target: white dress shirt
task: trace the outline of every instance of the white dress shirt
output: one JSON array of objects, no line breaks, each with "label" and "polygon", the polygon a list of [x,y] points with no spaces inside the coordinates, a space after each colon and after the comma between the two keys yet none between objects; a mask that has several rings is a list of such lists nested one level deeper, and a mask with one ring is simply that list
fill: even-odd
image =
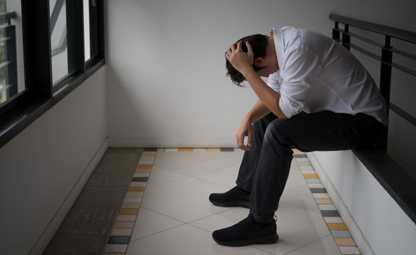
[{"label": "white dress shirt", "polygon": [[379,92],[375,83],[367,71],[355,57],[346,49],[328,37],[321,34],[293,27],[273,27],[273,34],[279,70],[268,77],[267,84],[281,95],[279,105],[283,113],[289,118],[302,111],[310,113],[326,110],[335,112],[353,114],[364,113],[372,116],[387,126],[387,113],[383,96]]}]

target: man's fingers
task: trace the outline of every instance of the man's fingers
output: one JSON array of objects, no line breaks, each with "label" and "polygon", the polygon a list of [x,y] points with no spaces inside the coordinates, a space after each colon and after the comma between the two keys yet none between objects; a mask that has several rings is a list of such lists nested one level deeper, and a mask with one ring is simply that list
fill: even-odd
[{"label": "man's fingers", "polygon": [[231,53],[232,53],[232,49],[231,48],[227,50],[225,54],[225,57],[228,58],[226,59],[230,61]]},{"label": "man's fingers", "polygon": [[239,52],[241,49],[241,42],[242,44],[241,40],[239,43],[238,41],[237,48],[236,48]]},{"label": "man's fingers", "polygon": [[249,149],[244,143],[244,139],[245,135],[244,134],[242,135],[236,135],[236,141],[239,148],[245,151],[249,150]]},{"label": "man's fingers", "polygon": [[229,61],[230,61],[230,54],[228,50],[225,54],[226,59]]},{"label": "man's fingers", "polygon": [[245,43],[247,47],[248,51],[247,50],[247,54],[252,56],[253,55],[253,51],[251,46],[249,42],[247,40]]},{"label": "man's fingers", "polygon": [[236,142],[239,148],[241,148],[242,144],[241,137],[240,135],[236,135]]}]

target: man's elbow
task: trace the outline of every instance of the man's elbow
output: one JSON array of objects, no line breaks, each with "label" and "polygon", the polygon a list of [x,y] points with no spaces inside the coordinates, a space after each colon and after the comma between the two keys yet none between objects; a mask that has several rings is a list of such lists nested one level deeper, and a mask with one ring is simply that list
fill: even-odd
[{"label": "man's elbow", "polygon": [[289,118],[279,109],[275,109],[277,110],[273,111],[273,114],[281,121],[285,121]]},{"label": "man's elbow", "polygon": [[280,101],[276,100],[277,101],[275,105],[275,107],[272,112],[273,112],[274,115],[280,120],[284,121],[288,119],[287,115],[283,112],[279,104],[279,102]]}]

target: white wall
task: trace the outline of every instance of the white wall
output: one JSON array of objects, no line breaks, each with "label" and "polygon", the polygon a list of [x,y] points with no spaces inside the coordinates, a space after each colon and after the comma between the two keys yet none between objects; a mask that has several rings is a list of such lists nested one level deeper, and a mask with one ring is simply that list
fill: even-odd
[{"label": "white wall", "polygon": [[7,144],[0,149],[0,253],[6,255],[27,254],[31,253],[38,254],[47,243],[77,195],[82,185],[106,147],[106,105],[105,68],[102,68],[64,99],[43,115]]},{"label": "white wall", "polygon": [[416,248],[416,225],[403,211],[388,193],[358,159],[354,155],[351,151],[339,151],[335,152],[318,152],[308,153],[309,158],[311,159],[323,182],[342,217],[349,227],[351,232],[361,249],[362,254],[367,255],[388,255],[392,254],[403,255],[411,255],[415,254]]},{"label": "white wall", "polygon": [[413,9],[409,7],[410,0],[401,1],[321,0],[314,1],[296,0],[264,0],[260,1],[240,0],[151,0],[107,0],[108,45],[109,117],[109,134],[113,145],[233,145],[233,133],[239,124],[242,117],[255,100],[254,94],[248,89],[241,89],[234,86],[225,75],[223,53],[232,42],[247,34],[256,33],[265,33],[274,25],[294,25],[316,30],[329,35],[333,24],[328,19],[329,13],[334,10],[340,13],[368,20],[415,30],[416,26],[413,17]]}]

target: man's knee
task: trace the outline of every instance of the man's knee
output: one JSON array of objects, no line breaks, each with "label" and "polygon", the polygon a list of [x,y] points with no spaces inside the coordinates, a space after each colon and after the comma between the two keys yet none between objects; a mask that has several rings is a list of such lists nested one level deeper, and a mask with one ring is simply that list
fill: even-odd
[{"label": "man's knee", "polygon": [[278,142],[280,145],[289,147],[290,146],[289,135],[289,130],[288,126],[285,122],[281,122],[277,120],[275,120],[268,125],[264,136],[265,142]]}]

